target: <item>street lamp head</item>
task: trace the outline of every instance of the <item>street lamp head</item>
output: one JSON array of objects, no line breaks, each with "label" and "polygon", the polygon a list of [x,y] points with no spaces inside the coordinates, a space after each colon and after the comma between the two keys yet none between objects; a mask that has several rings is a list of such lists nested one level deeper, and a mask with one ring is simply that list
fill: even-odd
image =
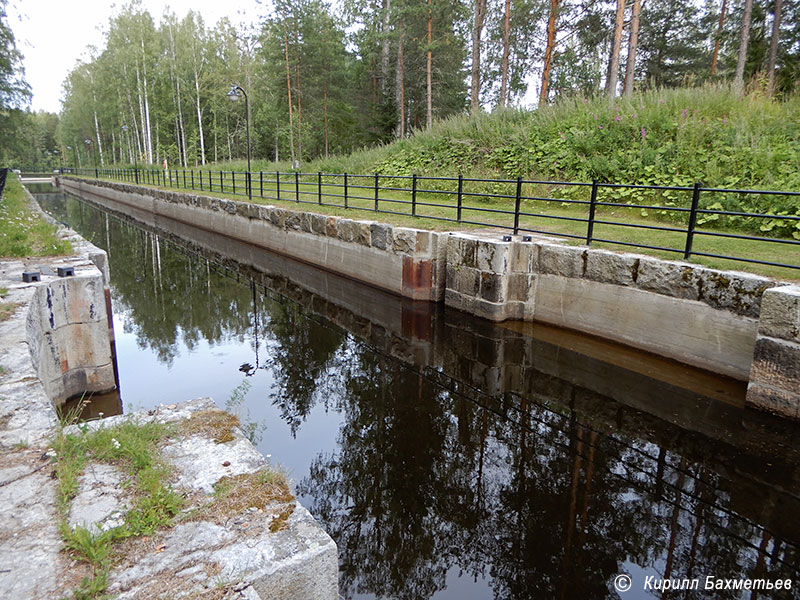
[{"label": "street lamp head", "polygon": [[237,102],[241,98],[241,94],[239,91],[240,88],[236,85],[232,85],[231,90],[227,94],[229,100],[233,102]]}]

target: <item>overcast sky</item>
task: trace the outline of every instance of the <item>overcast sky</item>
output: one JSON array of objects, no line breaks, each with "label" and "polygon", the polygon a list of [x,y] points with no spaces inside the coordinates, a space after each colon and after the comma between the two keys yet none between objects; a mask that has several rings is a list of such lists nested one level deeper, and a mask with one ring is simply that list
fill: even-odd
[{"label": "overcast sky", "polygon": [[[87,46],[103,47],[104,33],[108,27],[109,17],[119,11],[117,4],[111,4],[106,0],[82,0],[76,3],[65,0],[11,0],[8,9],[8,22],[15,36],[18,50],[24,55],[25,77],[33,92],[32,109],[60,113],[61,105],[62,83],[79,58],[86,55]],[[154,0],[142,0],[142,4],[158,24],[167,5],[181,18],[191,9],[201,14],[207,27],[212,27],[222,16],[228,16],[233,24],[254,20],[265,10],[253,0],[171,0],[168,4]]]}]

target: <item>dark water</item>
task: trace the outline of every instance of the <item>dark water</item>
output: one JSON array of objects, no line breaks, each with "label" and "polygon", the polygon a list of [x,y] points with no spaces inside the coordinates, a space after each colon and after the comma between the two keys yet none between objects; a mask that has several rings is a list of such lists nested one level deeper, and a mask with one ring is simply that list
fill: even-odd
[{"label": "dark water", "polygon": [[[197,244],[177,245],[164,230],[157,235],[62,194],[41,193],[43,207],[109,253],[122,402],[126,411],[208,395],[239,414],[271,461],[288,469],[300,499],[336,540],[340,554],[340,589],[344,598],[448,599],[607,598],[748,598],[799,597],[800,487],[798,429],[741,408],[745,386],[597,340],[541,325],[492,325],[448,311],[411,303],[263,252],[195,231]],[[791,592],[702,591],[706,577],[792,579]],[[647,576],[698,579],[700,591],[644,591]],[[618,594],[613,580],[624,572],[633,578],[632,590]],[[189,234],[183,225],[159,223]]]}]

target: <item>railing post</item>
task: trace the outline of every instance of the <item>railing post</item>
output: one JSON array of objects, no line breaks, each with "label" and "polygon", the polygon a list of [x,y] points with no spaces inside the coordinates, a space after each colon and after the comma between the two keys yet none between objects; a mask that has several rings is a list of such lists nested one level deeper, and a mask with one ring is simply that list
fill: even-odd
[{"label": "railing post", "polygon": [[318,173],[318,204],[322,206],[322,173],[320,170]]},{"label": "railing post", "polygon": [[203,191],[203,184],[204,186],[202,170],[198,170],[199,178],[200,190]]},{"label": "railing post", "polygon": [[345,171],[344,176],[344,206],[346,210],[348,207],[348,175]]},{"label": "railing post", "polygon": [[220,186],[220,193],[222,193],[224,192],[224,188],[223,173],[222,171],[219,172]]},{"label": "railing post", "polygon": [[192,168],[191,173],[191,189],[194,190],[195,188],[194,175],[194,171]]},{"label": "railing post", "polygon": [[235,171],[231,170],[232,190],[232,194],[236,196],[236,188],[235,175]]},{"label": "railing post", "polygon": [[462,212],[463,190],[463,175],[459,172],[458,183],[457,208],[457,222],[460,223],[462,222]]},{"label": "railing post", "polygon": [[263,171],[259,171],[260,192],[260,197],[263,198]]},{"label": "railing post", "polygon": [[276,170],[276,200],[280,200],[280,172]]},{"label": "railing post", "polygon": [[691,257],[694,232],[696,226],[697,212],[699,204],[700,192],[700,182],[695,182],[693,189],[692,202],[688,227],[687,232],[686,244],[684,254],[684,260],[688,260]]},{"label": "railing post", "polygon": [[416,216],[416,211],[417,179],[417,175],[413,173],[412,178],[412,216]]},{"label": "railing post", "polygon": [[299,172],[295,170],[295,188],[296,202],[299,203],[300,201],[299,180]]},{"label": "railing post", "polygon": [[186,177],[186,172],[184,168],[183,173],[183,188],[185,189],[187,188]]},{"label": "railing post", "polygon": [[515,210],[514,215],[514,226],[513,231],[514,235],[517,235],[519,231],[519,225],[520,211],[521,201],[522,181],[522,177],[518,175],[516,186]]},{"label": "railing post", "polygon": [[593,238],[593,230],[595,218],[598,189],[598,182],[595,178],[592,182],[589,213],[587,231],[586,244],[590,245]]},{"label": "railing post", "polygon": [[379,177],[378,173],[375,173],[374,178],[374,209],[376,213],[379,209]]}]

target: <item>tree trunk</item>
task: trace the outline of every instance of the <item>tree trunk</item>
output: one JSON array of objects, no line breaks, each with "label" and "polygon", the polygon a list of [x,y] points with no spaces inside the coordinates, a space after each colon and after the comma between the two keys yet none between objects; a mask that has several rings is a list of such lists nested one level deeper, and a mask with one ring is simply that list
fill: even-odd
[{"label": "tree trunk", "polygon": [[501,68],[501,80],[500,95],[498,105],[503,108],[506,104],[506,100],[508,87],[508,68],[510,48],[510,0],[505,0],[504,20],[503,31],[503,50]]},{"label": "tree trunk", "polygon": [[285,61],[287,80],[287,85],[288,101],[290,128],[289,126],[290,142],[290,152],[292,164],[293,166],[295,162],[294,134],[293,133],[294,126],[293,119],[293,112],[291,88],[291,78],[288,49],[288,32],[285,24],[284,23],[285,43]]},{"label": "tree trunk", "polygon": [[641,6],[641,0],[634,0],[632,12],[631,29],[628,44],[628,50],[626,62],[626,68],[624,84],[624,95],[628,96],[632,95],[634,85],[636,56],[638,43],[638,34]]},{"label": "tree trunk", "polygon": [[744,82],[744,72],[751,25],[752,5],[752,0],[746,0],[742,24],[737,64],[733,85],[733,91],[738,95],[743,92]]},{"label": "tree trunk", "polygon": [[[302,109],[301,100],[302,96],[301,91],[300,70],[299,51],[296,64],[296,86],[297,114],[298,129],[297,136],[298,140],[297,145],[298,152],[297,157],[298,161],[303,161],[302,142]],[[296,39],[297,46],[299,47],[299,40]]]},{"label": "tree trunk", "polygon": [[431,0],[427,0],[428,7],[427,40],[428,45],[427,52],[426,72],[427,90],[426,124],[426,129],[431,129],[432,125],[432,51],[431,47],[432,41],[432,13]]},{"label": "tree trunk", "polygon": [[196,112],[197,116],[200,150],[200,156],[201,166],[206,164],[205,154],[204,133],[202,119],[202,112],[200,104],[200,100],[199,79],[197,70],[195,67],[194,72],[196,98]]},{"label": "tree trunk", "polygon": [[556,42],[556,22],[559,0],[551,0],[550,12],[548,21],[547,32],[547,41],[545,53],[540,94],[539,105],[542,106],[546,104],[548,100],[548,91],[549,79],[553,53]]},{"label": "tree trunk", "polygon": [[328,125],[327,94],[327,76],[323,84],[323,97],[324,119],[324,146],[325,158],[327,159],[329,155]]},{"label": "tree trunk", "polygon": [[619,58],[621,43],[623,23],[624,23],[625,0],[617,0],[617,7],[615,25],[609,65],[609,76],[606,87],[608,96],[612,100],[616,97],[619,72]]},{"label": "tree trunk", "polygon": [[148,90],[148,84],[145,60],[144,39],[141,40],[142,58],[142,71],[144,102],[144,121],[146,146],[147,150],[148,162],[152,164],[153,160],[152,133],[150,117]]},{"label": "tree trunk", "polygon": [[401,23],[401,31],[398,39],[396,73],[395,98],[399,113],[399,118],[396,130],[397,137],[402,139],[405,135],[405,98],[404,75],[404,52],[405,28]]},{"label": "tree trunk", "polygon": [[720,16],[717,32],[715,38],[714,50],[713,50],[710,74],[713,78],[715,74],[718,55],[721,40],[726,12],[727,0],[723,0],[721,5]]},{"label": "tree trunk", "polygon": [[775,0],[774,15],[770,45],[768,67],[768,82],[767,93],[770,98],[774,92],[775,76],[775,70],[777,50],[780,34],[780,28],[782,5],[782,0]]},{"label": "tree trunk", "polygon": [[381,79],[380,88],[383,96],[387,96],[388,90],[390,51],[389,24],[390,21],[391,0],[383,0],[381,30]]},{"label": "tree trunk", "polygon": [[470,109],[473,114],[479,112],[480,108],[479,96],[480,92],[480,69],[481,39],[484,19],[486,8],[486,0],[476,0],[475,5],[475,14],[472,39],[472,60],[471,83],[471,96]]},{"label": "tree trunk", "polygon": [[103,148],[100,133],[99,125],[96,110],[93,113],[96,139],[97,147],[99,153],[100,161],[100,167],[104,166],[104,161]]}]

